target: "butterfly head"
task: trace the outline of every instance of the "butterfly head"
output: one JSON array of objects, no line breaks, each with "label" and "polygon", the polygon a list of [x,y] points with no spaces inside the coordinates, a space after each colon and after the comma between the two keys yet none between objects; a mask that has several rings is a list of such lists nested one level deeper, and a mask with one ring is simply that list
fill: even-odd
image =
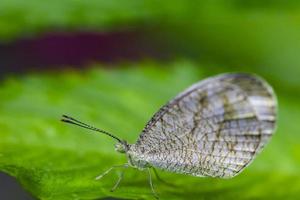
[{"label": "butterfly head", "polygon": [[124,141],[121,141],[115,144],[115,150],[120,153],[125,153],[129,150],[129,146],[127,142],[123,140]]}]

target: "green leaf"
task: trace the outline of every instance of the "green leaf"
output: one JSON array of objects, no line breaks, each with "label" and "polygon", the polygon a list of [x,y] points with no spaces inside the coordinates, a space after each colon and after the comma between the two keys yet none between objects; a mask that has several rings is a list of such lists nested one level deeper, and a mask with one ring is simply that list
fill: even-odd
[{"label": "green leaf", "polygon": [[[268,0],[262,1],[241,2],[240,0],[230,0],[226,1],[222,0],[209,1],[193,0],[167,0],[163,1],[155,0],[122,0],[124,1],[112,0],[108,1],[102,0],[77,1],[71,0],[46,0],[42,1],[36,0],[29,0],[25,1],[19,0],[1,0],[0,11],[0,38],[4,38],[9,39],[19,37],[24,34],[30,35],[51,30],[60,30],[64,31],[77,30],[98,30],[105,31],[130,29],[131,30],[137,27],[154,26],[161,24],[160,28],[170,24],[181,24],[182,22],[194,26],[198,26],[200,21],[206,24],[213,23],[215,19],[221,18],[232,20],[232,16],[236,17],[249,22],[250,18],[262,13],[272,17],[275,10],[285,14],[292,15],[299,12],[299,2],[294,0],[280,1],[270,3]],[[247,16],[249,12],[251,16]],[[179,26],[184,30],[184,27]]]},{"label": "green leaf", "polygon": [[43,1],[33,0],[24,1],[18,0],[2,0],[0,8],[0,37],[7,38],[12,38],[25,33],[30,35],[45,31],[50,29],[67,31],[74,30],[97,30],[106,31],[127,29],[130,27],[138,26],[148,23],[158,22],[165,17],[171,17],[182,12],[181,9],[187,4],[182,0],[177,0],[177,2],[168,1],[148,0],[141,1],[137,0],[124,1],[112,0],[108,1],[102,0],[76,1],[70,0],[51,1],[47,0]]},{"label": "green leaf", "polygon": [[191,58],[199,60],[203,63],[209,63],[213,67],[218,69],[220,65],[227,67],[227,70],[244,70],[257,72],[271,79],[276,83],[284,84],[288,88],[300,95],[300,80],[298,76],[300,72],[300,61],[298,53],[300,49],[300,25],[299,21],[300,1],[292,0],[272,0],[254,0],[250,1],[234,0],[216,0],[212,1],[190,0],[166,0],[162,1],[156,0],[93,0],[85,1],[63,0],[26,0],[1,0],[0,7],[0,44],[18,38],[30,37],[49,32],[70,32],[70,34],[87,31],[94,32],[117,32],[123,34],[131,40],[134,38],[137,45],[146,48],[153,47],[158,55],[173,55]]},{"label": "green leaf", "polygon": [[[64,124],[59,121],[62,114],[69,114],[103,129],[112,132],[131,143],[135,142],[144,126],[153,114],[166,102],[191,84],[206,77],[207,72],[192,63],[186,62],[178,62],[171,64],[164,64],[165,68],[153,63],[144,63],[113,69],[104,69],[98,66],[86,71],[74,71],[70,69],[62,72],[28,74],[21,77],[10,77],[2,81],[0,88],[0,170],[16,178],[26,190],[36,197],[42,199],[97,199],[107,197],[115,197],[125,199],[153,199],[149,185],[146,172],[129,169],[125,171],[125,176],[120,186],[113,194],[110,190],[118,177],[118,170],[109,174],[99,181],[94,178],[113,165],[118,165],[126,162],[126,157],[114,151],[114,141],[105,135],[90,133],[89,131]],[[300,144],[299,125],[300,113],[299,99],[287,97],[279,93],[280,116],[279,128],[270,143],[254,163],[241,174],[233,179],[225,180],[206,178],[199,178],[158,171],[164,180],[176,186],[169,186],[154,180],[155,188],[162,199],[263,199],[267,198],[278,199],[283,199],[295,198],[299,196],[300,178]]]}]

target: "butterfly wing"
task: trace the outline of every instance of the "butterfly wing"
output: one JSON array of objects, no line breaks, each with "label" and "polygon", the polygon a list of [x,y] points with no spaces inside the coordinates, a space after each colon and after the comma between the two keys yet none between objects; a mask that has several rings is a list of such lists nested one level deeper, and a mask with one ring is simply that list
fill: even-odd
[{"label": "butterfly wing", "polygon": [[277,105],[276,98],[272,89],[266,82],[257,76],[246,74],[225,74],[210,78],[193,85],[175,98],[159,110],[148,123],[134,146],[137,152],[145,161],[158,168],[174,172],[194,175],[195,176],[207,176],[229,178],[235,176],[245,168],[256,156],[270,139],[274,131],[276,122],[276,113]]}]

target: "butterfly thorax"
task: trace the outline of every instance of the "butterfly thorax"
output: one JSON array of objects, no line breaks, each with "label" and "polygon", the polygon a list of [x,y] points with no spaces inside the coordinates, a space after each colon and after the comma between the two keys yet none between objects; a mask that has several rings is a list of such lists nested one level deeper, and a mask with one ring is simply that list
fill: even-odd
[{"label": "butterfly thorax", "polygon": [[127,155],[128,161],[128,163],[133,167],[142,170],[150,166],[144,159],[143,155],[136,149],[135,145],[128,144],[125,140],[115,144],[115,150],[120,153],[124,153]]},{"label": "butterfly thorax", "polygon": [[135,145],[129,145],[129,148],[127,152],[126,153],[128,159],[128,163],[133,167],[142,170],[151,167],[151,165],[146,161],[145,160],[144,155],[142,154],[137,150]]}]

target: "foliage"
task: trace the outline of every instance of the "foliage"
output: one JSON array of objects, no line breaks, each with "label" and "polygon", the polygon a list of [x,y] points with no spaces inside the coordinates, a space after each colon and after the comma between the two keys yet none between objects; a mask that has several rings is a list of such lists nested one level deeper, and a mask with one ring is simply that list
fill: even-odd
[{"label": "foliage", "polygon": [[[123,164],[126,160],[125,156],[115,152],[113,147],[114,141],[104,135],[92,134],[85,130],[64,124],[59,122],[61,114],[69,114],[111,132],[128,141],[134,143],[145,124],[156,111],[167,101],[192,83],[207,76],[207,71],[202,67],[190,62],[179,61],[172,64],[164,64],[165,68],[155,63],[146,62],[115,69],[104,69],[97,66],[85,71],[75,71],[71,69],[60,72],[29,74],[21,77],[11,76],[2,81],[0,88],[0,170],[12,175],[33,195],[42,199],[95,199],[109,196],[122,198],[145,199],[153,199],[149,185],[146,173],[129,168],[125,173],[124,180],[117,191],[111,194],[110,190],[117,179],[117,173],[113,172],[99,181],[95,181],[95,177],[113,165]],[[273,199],[283,199],[295,198],[299,197],[300,177],[300,143],[299,126],[300,112],[299,99],[288,95],[275,88],[278,93],[280,109],[278,130],[269,144],[259,157],[241,174],[233,179],[225,180],[206,178],[198,178],[164,172],[160,172],[163,179],[176,185],[171,187],[155,180],[155,186],[162,199]]]},{"label": "foliage", "polygon": [[[300,49],[299,1],[293,0],[283,1],[255,0],[251,1],[233,0],[198,1],[194,0],[133,0],[129,1],[103,0],[76,1],[72,0],[49,1],[27,0],[0,0],[0,50],[4,42],[10,45],[19,38],[34,37],[46,32],[75,32],[79,31],[118,32],[133,32],[141,45],[154,44],[158,53],[172,55],[175,61],[170,63],[154,62],[144,62],[133,64],[116,64],[115,69],[107,69],[107,66],[96,65],[83,71],[68,70],[42,73],[31,73],[20,76],[4,76],[0,83],[0,170],[14,177],[34,196],[43,199],[96,199],[110,196],[119,198],[152,199],[146,173],[130,169],[126,171],[124,180],[118,190],[113,193],[109,192],[118,176],[114,171],[100,181],[95,181],[95,177],[111,166],[126,162],[126,157],[115,152],[113,147],[114,141],[103,135],[89,134],[89,132],[58,122],[62,114],[69,114],[114,133],[133,144],[148,120],[164,103],[191,84],[213,74],[231,71],[246,71],[256,73],[266,78],[274,87],[279,99],[279,113],[278,130],[269,144],[248,169],[234,179],[226,180],[199,178],[160,172],[165,180],[173,183],[175,188],[155,181],[155,186],[162,199],[296,199],[300,194],[300,137],[299,133],[300,105],[299,53]],[[178,57],[190,61],[181,61]]]},{"label": "foliage", "polygon": [[199,61],[215,68],[222,66],[230,70],[242,70],[258,72],[266,77],[279,81],[282,88],[293,90],[300,95],[300,79],[298,78],[300,61],[298,54],[300,50],[299,1],[293,0],[284,1],[280,0],[271,1],[267,0],[258,1],[224,0],[206,1],[196,0],[167,0],[163,1],[153,0],[138,0],[124,1],[112,0],[108,1],[104,0],[74,1],[75,0],[46,1],[30,0],[26,1],[16,0],[2,0],[0,6],[0,36],[1,42],[8,41],[18,38],[30,37],[47,32],[61,32],[88,31],[111,32],[133,32],[138,34],[137,38],[142,46],[147,41],[152,44],[157,44],[157,52],[165,48],[169,54]]}]

